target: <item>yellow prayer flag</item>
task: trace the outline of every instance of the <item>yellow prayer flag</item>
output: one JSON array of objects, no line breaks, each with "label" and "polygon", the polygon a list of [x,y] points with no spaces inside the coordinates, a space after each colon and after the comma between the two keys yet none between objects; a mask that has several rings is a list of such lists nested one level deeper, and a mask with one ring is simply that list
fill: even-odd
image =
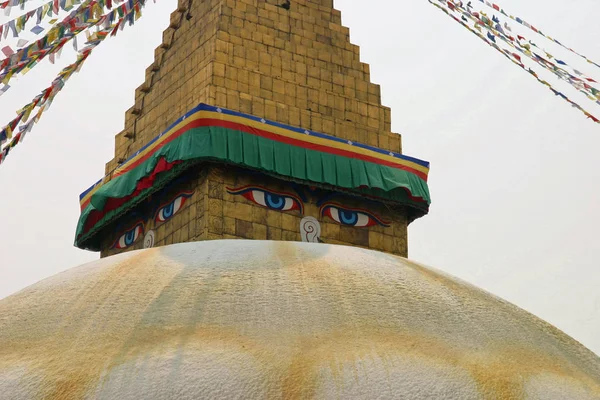
[{"label": "yellow prayer flag", "polygon": [[23,122],[27,122],[32,111],[34,107],[34,105],[35,104],[31,103],[26,111],[23,115],[22,120]]},{"label": "yellow prayer flag", "polygon": [[52,29],[48,34],[48,42],[51,43],[55,41],[57,37],[58,33],[56,29]]},{"label": "yellow prayer flag", "polygon": [[14,71],[12,71],[8,73],[2,81],[3,84],[7,84],[8,82],[11,78],[14,73]]},{"label": "yellow prayer flag", "polygon": [[44,107],[42,106],[37,113],[35,118],[36,124],[39,121],[43,113],[44,109]]}]

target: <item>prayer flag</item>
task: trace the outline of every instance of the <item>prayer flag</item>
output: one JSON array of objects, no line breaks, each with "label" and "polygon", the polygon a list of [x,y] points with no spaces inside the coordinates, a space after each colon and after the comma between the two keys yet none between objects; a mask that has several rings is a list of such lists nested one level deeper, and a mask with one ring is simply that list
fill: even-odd
[{"label": "prayer flag", "polygon": [[44,31],[44,28],[38,25],[35,25],[31,30],[31,32],[37,35]]},{"label": "prayer flag", "polygon": [[3,47],[1,51],[2,51],[5,56],[8,57],[12,56],[14,53],[14,51],[8,46],[4,46],[6,47]]}]

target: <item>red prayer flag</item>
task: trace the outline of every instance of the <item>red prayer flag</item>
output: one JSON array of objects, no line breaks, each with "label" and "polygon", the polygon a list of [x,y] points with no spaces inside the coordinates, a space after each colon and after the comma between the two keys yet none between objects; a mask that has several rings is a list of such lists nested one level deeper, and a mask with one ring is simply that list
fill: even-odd
[{"label": "red prayer flag", "polygon": [[112,31],[111,31],[110,35],[113,36],[115,36],[116,35],[122,20],[119,20]]},{"label": "red prayer flag", "polygon": [[494,4],[492,5],[495,10],[500,11],[500,7],[498,5]]},{"label": "red prayer flag", "polygon": [[600,120],[592,115],[588,113],[586,113],[587,117],[593,120],[594,122],[599,123],[600,123]]},{"label": "red prayer flag", "polygon": [[526,40],[527,39],[522,36],[518,35],[518,37],[517,35],[518,39],[522,40]]},{"label": "red prayer flag", "polygon": [[11,142],[10,146],[13,147],[20,141],[21,133],[20,131],[18,134],[14,136],[13,140]]},{"label": "red prayer flag", "polygon": [[6,46],[1,50],[7,58],[14,54],[14,51],[12,50],[10,46]]},{"label": "red prayer flag", "polygon": [[52,86],[48,88],[44,91],[44,94],[42,98],[43,101],[46,101],[50,94],[52,90],[53,86]]}]

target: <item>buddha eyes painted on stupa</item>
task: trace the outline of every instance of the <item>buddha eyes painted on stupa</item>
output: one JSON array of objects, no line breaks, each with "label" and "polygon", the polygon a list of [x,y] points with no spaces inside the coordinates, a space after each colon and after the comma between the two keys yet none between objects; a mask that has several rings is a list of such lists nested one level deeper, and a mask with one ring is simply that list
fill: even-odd
[{"label": "buddha eyes painted on stupa", "polygon": [[116,249],[120,250],[125,249],[131,246],[143,235],[144,231],[144,224],[141,220],[126,230],[118,236],[118,238],[111,247],[112,249]]},{"label": "buddha eyes painted on stupa", "polygon": [[228,193],[235,196],[242,196],[251,202],[271,210],[278,211],[299,211],[299,215],[305,215],[304,208],[308,198],[306,192],[316,195],[316,204],[320,207],[318,216],[322,218],[326,217],[335,222],[341,225],[356,227],[369,227],[377,225],[388,227],[390,223],[377,216],[373,213],[363,208],[355,208],[336,202],[328,201],[333,197],[344,197],[341,195],[322,191],[315,188],[307,188],[305,190],[300,186],[294,184],[294,189],[298,194],[282,191],[278,191],[261,186],[253,185],[249,185],[237,188],[226,188]]},{"label": "buddha eyes painted on stupa", "polygon": [[[117,229],[118,233],[117,238],[109,249],[116,250],[123,250],[131,247],[137,243],[143,236],[146,232],[152,232],[152,237],[154,237],[154,232],[150,230],[170,220],[183,209],[186,202],[195,193],[192,191],[179,191],[174,195],[168,196],[169,200],[161,203],[156,207],[152,206],[152,203],[156,204],[156,202],[149,199],[147,203],[139,205],[137,210],[131,214],[137,217],[136,222],[130,225],[124,230]],[[141,213],[148,214],[143,216],[141,220],[138,218]],[[154,213],[150,210],[156,210]],[[159,195],[159,199],[163,197]]]},{"label": "buddha eyes painted on stupa", "polygon": [[304,205],[302,199],[296,195],[286,192],[281,192],[268,189],[262,186],[245,186],[238,188],[227,188],[228,193],[234,195],[240,195],[254,203],[271,210],[282,211],[290,211],[299,210],[301,216],[304,212]]},{"label": "buddha eyes painted on stupa", "polygon": [[187,199],[193,195],[193,192],[182,192],[178,194],[168,202],[159,206],[154,218],[156,224],[162,223],[167,221],[180,211],[184,205]]},{"label": "buddha eyes painted on stupa", "polygon": [[383,220],[367,210],[355,208],[349,208],[333,202],[327,202],[321,205],[320,212],[321,217],[327,216],[334,221],[342,225],[357,227],[369,227],[379,225],[386,227],[390,227],[390,222]]},{"label": "buddha eyes painted on stupa", "polygon": [[153,193],[122,216],[107,230],[107,240],[102,246],[106,255],[134,249],[140,249],[187,241],[223,238],[234,238],[268,240],[283,240],[336,243],[366,247],[372,246],[371,241],[385,237],[392,241],[394,236],[405,228],[406,220],[398,218],[398,212],[375,199],[356,196],[345,192],[310,186],[239,168],[222,168],[200,165],[189,170],[167,186]]}]

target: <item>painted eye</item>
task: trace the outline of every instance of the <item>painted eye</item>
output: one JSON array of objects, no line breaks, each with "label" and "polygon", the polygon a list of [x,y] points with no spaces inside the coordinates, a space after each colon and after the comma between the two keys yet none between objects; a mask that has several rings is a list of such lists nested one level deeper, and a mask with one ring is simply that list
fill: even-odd
[{"label": "painted eye", "polygon": [[129,247],[134,244],[143,232],[144,228],[144,224],[140,222],[131,229],[122,234],[117,240],[112,247],[118,249],[124,249]]},{"label": "painted eye", "polygon": [[359,209],[351,209],[339,206],[338,204],[326,204],[321,207],[321,216],[326,216],[343,225],[359,227],[368,227],[376,225],[389,226],[388,222],[384,221],[365,210]]},{"label": "painted eye", "polygon": [[187,198],[191,197],[192,193],[181,193],[173,200],[167,204],[160,207],[157,212],[155,218],[155,222],[164,222],[168,220],[174,216],[183,206]]},{"label": "painted eye", "polygon": [[300,210],[302,214],[303,208],[303,204],[300,198],[292,194],[288,193],[278,192],[255,186],[248,186],[236,189],[227,189],[230,194],[237,195],[241,195],[247,199],[259,205],[273,210],[284,211]]}]

